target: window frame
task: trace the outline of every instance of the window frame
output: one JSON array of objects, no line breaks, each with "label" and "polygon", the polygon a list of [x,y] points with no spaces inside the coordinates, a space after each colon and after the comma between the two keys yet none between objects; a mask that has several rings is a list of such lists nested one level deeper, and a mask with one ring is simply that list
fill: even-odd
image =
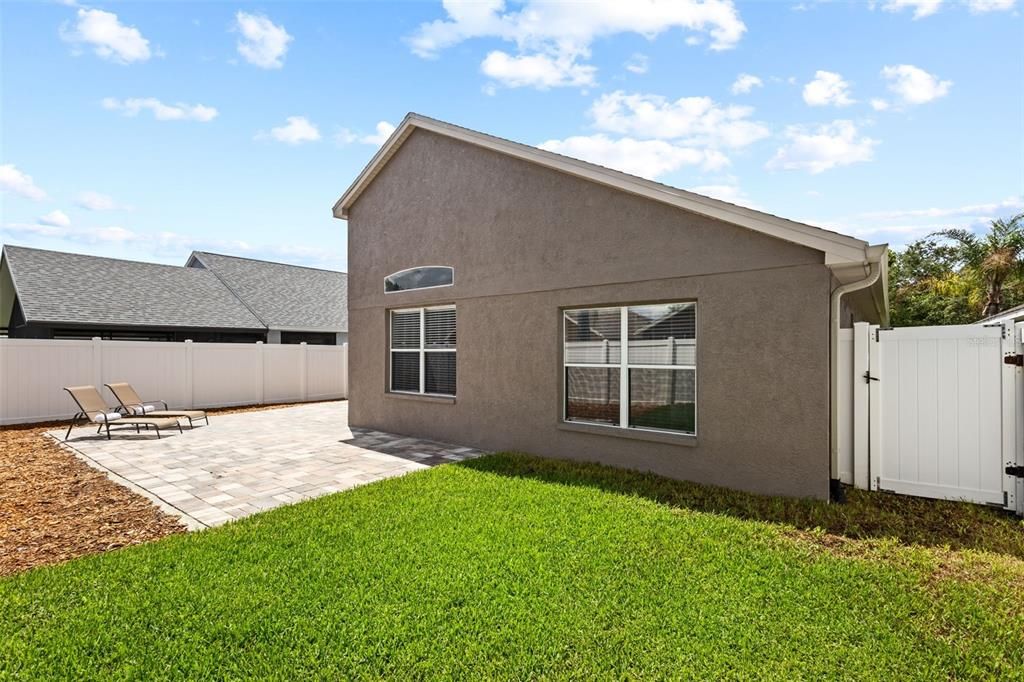
[{"label": "window frame", "polygon": [[[455,398],[457,394],[458,373],[456,368],[456,392],[451,394],[426,392],[426,353],[450,353],[455,355],[457,369],[457,352],[458,342],[457,338],[458,318],[456,311],[456,343],[454,348],[426,348],[426,311],[445,310],[456,310],[456,305],[452,304],[441,305],[390,309],[388,313],[387,323],[388,345],[388,365],[387,392],[392,394],[448,398]],[[395,352],[404,353],[417,353],[419,360],[419,391],[401,390],[393,389],[393,356]],[[395,314],[419,312],[419,344],[417,348],[395,348],[393,342],[393,318]]]},{"label": "window frame", "polygon": [[[694,341],[696,345],[698,331],[697,316],[697,300],[675,300],[674,301],[612,305],[599,305],[561,308],[560,312],[562,321],[561,328],[561,386],[562,390],[561,411],[561,421],[565,424],[611,429],[620,432],[649,432],[691,439],[697,437],[698,368],[699,362],[695,354],[693,365],[670,364],[630,364],[629,359],[629,309],[635,307],[682,304],[692,305],[694,310]],[[693,372],[694,427],[692,432],[630,425],[630,369],[689,370]],[[620,338],[619,363],[593,363],[569,362],[566,357],[566,339],[569,313],[587,310],[617,310],[620,315]],[[619,424],[568,418],[569,393],[568,371],[569,367],[619,369]]]},{"label": "window frame", "polygon": [[[441,288],[454,286],[455,282],[455,267],[446,265],[420,265],[400,270],[385,276],[385,295],[399,294],[403,293]],[[396,277],[405,273],[427,268],[437,268],[449,270],[451,273],[451,282],[446,284],[434,285],[409,289],[399,289],[388,292],[387,285],[387,281],[392,278]]]}]

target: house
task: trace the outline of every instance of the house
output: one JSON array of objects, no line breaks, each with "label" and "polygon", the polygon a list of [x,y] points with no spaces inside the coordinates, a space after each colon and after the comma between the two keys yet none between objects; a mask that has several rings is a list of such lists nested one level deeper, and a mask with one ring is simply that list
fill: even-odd
[{"label": "house", "polygon": [[350,424],[473,446],[598,462],[763,493],[826,498],[837,479],[835,358],[839,328],[860,320],[888,324],[885,247],[410,113],[333,208],[335,216],[349,221]]},{"label": "house", "polygon": [[125,260],[5,245],[0,254],[0,325],[11,338],[77,339],[97,337],[119,340],[296,343],[339,345],[347,340],[346,277],[343,273],[194,251],[185,267]]},{"label": "house", "polygon": [[1024,305],[1017,305],[994,315],[992,315],[977,321],[973,324],[986,325],[1011,324],[1024,321]]},{"label": "house", "polygon": [[297,343],[304,342],[321,345],[341,345],[347,341],[347,275],[340,272],[196,251],[188,259],[185,267],[209,270],[257,316],[267,329],[267,343]]}]

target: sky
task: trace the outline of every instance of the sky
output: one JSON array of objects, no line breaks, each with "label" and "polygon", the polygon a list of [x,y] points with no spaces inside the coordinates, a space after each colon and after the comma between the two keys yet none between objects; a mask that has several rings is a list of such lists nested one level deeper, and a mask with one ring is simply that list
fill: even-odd
[{"label": "sky", "polygon": [[346,223],[331,217],[332,206],[407,112],[412,111],[782,216],[898,247],[938,229],[955,226],[982,231],[990,220],[1024,211],[1024,23],[1016,0],[923,0],[730,2],[726,0],[644,0],[561,3],[446,0],[442,2],[145,2],[3,2],[0,9],[0,242],[182,265],[194,249],[347,270]]}]

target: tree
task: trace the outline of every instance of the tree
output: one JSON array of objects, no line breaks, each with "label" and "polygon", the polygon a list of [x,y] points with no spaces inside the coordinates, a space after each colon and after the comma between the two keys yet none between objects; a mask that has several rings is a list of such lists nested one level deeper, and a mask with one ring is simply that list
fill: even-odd
[{"label": "tree", "polygon": [[891,325],[899,327],[906,326],[968,324],[978,319],[977,306],[971,303],[975,287],[973,281],[959,272],[961,262],[957,246],[930,236],[910,243],[903,251],[889,251],[889,292]]},{"label": "tree", "polygon": [[1024,218],[1024,212],[1009,219],[992,220],[989,232],[981,237],[965,229],[949,229],[936,233],[955,244],[966,275],[975,277],[983,284],[985,295],[984,308],[980,317],[986,317],[997,314],[1004,309],[1003,285],[1010,277],[1018,277],[1024,270],[1024,226],[1020,225]]}]

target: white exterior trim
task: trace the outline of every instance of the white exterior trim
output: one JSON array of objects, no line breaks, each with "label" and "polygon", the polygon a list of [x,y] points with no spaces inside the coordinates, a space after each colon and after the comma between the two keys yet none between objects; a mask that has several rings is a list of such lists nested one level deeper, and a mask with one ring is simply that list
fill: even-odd
[{"label": "white exterior trim", "polygon": [[464,128],[410,112],[335,205],[333,211],[335,218],[347,219],[351,208],[366,188],[415,129],[419,128],[524,160],[705,216],[723,221],[823,252],[826,265],[845,263],[866,263],[869,259],[867,242],[835,232],[782,218],[658,183],[590,163]]}]

